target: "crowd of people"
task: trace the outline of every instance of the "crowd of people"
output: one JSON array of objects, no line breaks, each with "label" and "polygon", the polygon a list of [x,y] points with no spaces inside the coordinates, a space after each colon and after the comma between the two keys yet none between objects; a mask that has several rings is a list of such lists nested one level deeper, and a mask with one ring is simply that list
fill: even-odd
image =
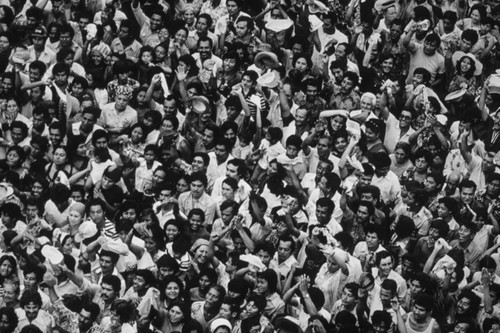
[{"label": "crowd of people", "polygon": [[487,0],[6,0],[0,4],[0,333],[354,333],[358,332],[391,333],[500,333],[500,2]]}]

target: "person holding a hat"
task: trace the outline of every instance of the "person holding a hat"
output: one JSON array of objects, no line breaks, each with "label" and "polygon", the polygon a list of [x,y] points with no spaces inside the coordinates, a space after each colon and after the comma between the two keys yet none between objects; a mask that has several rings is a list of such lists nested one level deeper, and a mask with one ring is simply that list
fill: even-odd
[{"label": "person holding a hat", "polygon": [[449,82],[447,92],[449,93],[462,90],[466,90],[469,94],[474,95],[478,87],[478,77],[482,72],[483,66],[480,61],[476,59],[475,55],[471,53],[465,53],[461,51],[456,51],[452,57],[454,68],[453,73]]},{"label": "person holding a hat", "polygon": [[375,168],[375,174],[373,177],[371,184],[380,188],[381,194],[381,199],[385,204],[389,204],[393,203],[400,198],[401,186],[398,178],[390,169],[391,164],[391,160],[389,156],[386,152],[377,152],[372,155],[371,162]]}]

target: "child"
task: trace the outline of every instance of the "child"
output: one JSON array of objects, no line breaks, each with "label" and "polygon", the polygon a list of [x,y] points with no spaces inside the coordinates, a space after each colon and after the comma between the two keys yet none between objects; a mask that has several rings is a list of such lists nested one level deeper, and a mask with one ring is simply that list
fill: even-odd
[{"label": "child", "polygon": [[144,158],[137,158],[138,166],[135,172],[135,188],[138,192],[143,193],[147,184],[149,187],[152,182],[153,172],[157,167],[161,166],[161,162],[155,161],[158,154],[157,147],[152,144],[147,145],[144,151]]},{"label": "child", "polygon": [[150,77],[152,66],[154,66],[155,58],[154,51],[151,46],[145,46],[141,48],[139,58],[138,65],[139,71],[138,76],[138,80],[140,84],[148,84],[150,81],[151,77]]},{"label": "child", "polygon": [[204,211],[198,208],[195,208],[190,211],[188,215],[189,225],[188,235],[190,236],[192,246],[196,240],[200,238],[210,240],[210,234],[207,230],[204,225],[205,220],[205,216]]},{"label": "child", "polygon": [[[299,136],[295,135],[291,135],[286,141],[286,152],[281,154],[277,157],[277,161],[285,167],[293,168],[293,169],[299,180],[302,180],[306,172],[306,168],[301,157],[298,156],[302,146],[302,140]],[[291,180],[288,175],[284,180],[290,185],[292,184]]]},{"label": "child", "polygon": [[111,157],[107,148],[96,148],[94,151],[94,160],[89,163],[87,169],[74,175],[70,179],[70,183],[75,183],[77,180],[88,172],[90,173],[85,183],[85,188],[87,192],[91,189],[93,185],[97,184],[98,181],[102,179],[105,170],[109,167],[116,167],[115,163],[111,161]]},{"label": "child", "polygon": [[254,171],[252,178],[256,183],[261,176],[262,176],[262,172],[268,168],[269,162],[275,159],[280,155],[285,153],[286,151],[281,142],[283,137],[283,133],[281,129],[277,127],[270,127],[267,131],[264,139],[262,139],[261,143],[257,151],[256,151],[251,155],[254,160],[258,159],[258,163]]},{"label": "child", "polygon": [[217,273],[213,269],[207,268],[202,270],[201,270],[199,274],[198,287],[191,288],[189,293],[190,295],[190,301],[193,302],[200,301],[204,301],[207,293],[212,285],[215,285],[217,282]]}]

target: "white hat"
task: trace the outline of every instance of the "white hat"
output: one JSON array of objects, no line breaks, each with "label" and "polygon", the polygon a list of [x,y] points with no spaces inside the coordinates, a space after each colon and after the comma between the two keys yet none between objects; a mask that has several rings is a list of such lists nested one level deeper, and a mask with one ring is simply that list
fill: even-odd
[{"label": "white hat", "polygon": [[488,89],[490,93],[496,94],[500,94],[500,72],[498,75],[496,74],[490,76]]},{"label": "white hat", "polygon": [[257,81],[258,84],[263,87],[275,88],[279,83],[280,78],[278,73],[275,71],[269,71],[258,78]]},{"label": "white hat", "polygon": [[454,91],[445,96],[445,101],[451,101],[456,100],[460,98],[466,93],[466,89],[462,89],[460,90]]},{"label": "white hat", "polygon": [[230,332],[232,330],[232,326],[230,322],[226,319],[222,318],[218,318],[214,320],[213,320],[210,326],[210,329],[211,333],[214,333],[216,329],[222,326],[229,328]]},{"label": "white hat", "polygon": [[0,200],[2,200],[12,195],[14,192],[13,187],[6,183],[0,183]]},{"label": "white hat", "polygon": [[50,245],[46,245],[42,248],[41,252],[46,259],[53,265],[57,265],[63,262],[64,258],[63,254],[56,248],[54,246]]},{"label": "white hat", "polygon": [[249,254],[245,254],[240,256],[240,260],[244,261],[249,263],[249,266],[251,270],[256,270],[254,271],[262,272],[266,270],[266,267],[262,262],[260,258],[254,255]]},{"label": "white hat", "polygon": [[266,24],[265,28],[275,32],[278,32],[289,29],[293,25],[293,21],[289,19],[269,19]]},{"label": "white hat", "polygon": [[447,120],[448,120],[446,116],[441,114],[437,115],[436,114],[436,119],[441,125],[446,126]]},{"label": "white hat", "polygon": [[455,66],[457,65],[458,61],[460,61],[463,57],[467,57],[471,59],[474,62],[475,66],[475,70],[474,75],[477,76],[481,74],[482,72],[483,67],[482,63],[478,60],[476,58],[472,53],[466,53],[462,51],[456,51],[452,56],[452,61]]},{"label": "white hat", "polygon": [[308,5],[309,11],[311,13],[327,13],[329,10],[327,6],[321,2],[317,0],[313,0],[313,2]]},{"label": "white hat", "polygon": [[206,97],[202,96],[194,96],[189,99],[190,103],[191,101],[192,110],[199,114],[203,114],[205,111],[209,109],[209,103],[210,103]]},{"label": "white hat", "polygon": [[78,232],[75,236],[75,241],[79,243],[87,239],[94,237],[98,232],[98,231],[97,227],[95,223],[90,221],[87,221],[82,223],[79,227]]},{"label": "white hat", "polygon": [[377,0],[374,5],[375,10],[378,12],[380,12],[391,7],[395,5],[396,1],[394,0]]},{"label": "white hat", "polygon": [[311,32],[318,30],[319,28],[323,26],[323,22],[315,15],[309,15],[308,19],[311,26],[310,29]]}]

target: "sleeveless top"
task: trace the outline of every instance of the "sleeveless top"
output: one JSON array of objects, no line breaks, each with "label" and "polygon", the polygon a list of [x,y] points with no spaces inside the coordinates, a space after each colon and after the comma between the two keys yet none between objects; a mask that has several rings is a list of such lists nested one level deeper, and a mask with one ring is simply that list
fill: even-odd
[{"label": "sleeveless top", "polygon": [[434,317],[433,319],[432,317],[427,328],[423,331],[418,331],[411,328],[409,323],[410,317],[410,316],[413,317],[413,312],[409,313],[408,319],[405,323],[405,325],[407,333],[431,333],[435,322],[435,321]]}]

